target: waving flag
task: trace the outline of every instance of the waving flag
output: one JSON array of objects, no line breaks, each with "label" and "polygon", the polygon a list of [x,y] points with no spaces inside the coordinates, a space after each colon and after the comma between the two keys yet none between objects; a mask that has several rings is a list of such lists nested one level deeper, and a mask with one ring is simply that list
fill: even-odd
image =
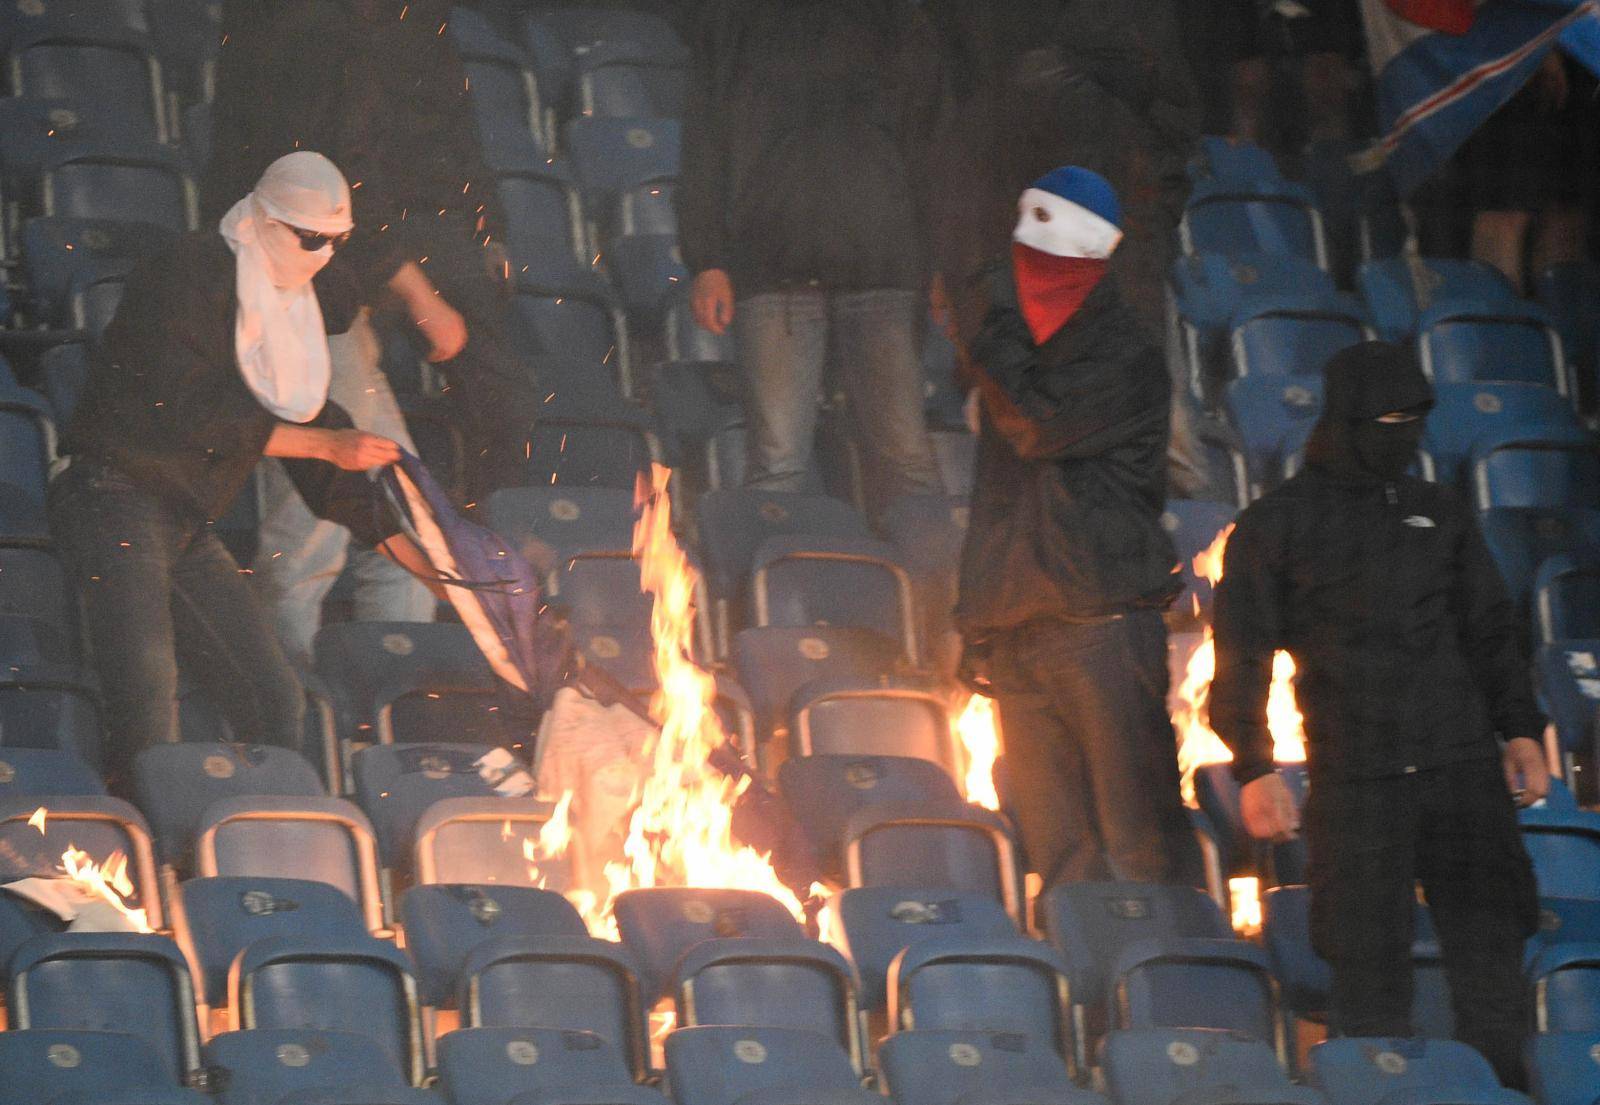
[{"label": "waving flag", "polygon": [[1377,82],[1382,138],[1371,152],[1370,167],[1384,166],[1404,195],[1434,173],[1487,118],[1522,87],[1557,41],[1592,69],[1600,60],[1600,4],[1595,0],[1362,0],[1370,59]]}]

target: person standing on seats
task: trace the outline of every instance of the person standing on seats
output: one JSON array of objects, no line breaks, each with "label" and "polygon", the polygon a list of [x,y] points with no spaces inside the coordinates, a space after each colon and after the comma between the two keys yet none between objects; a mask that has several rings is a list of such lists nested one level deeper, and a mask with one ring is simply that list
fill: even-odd
[{"label": "person standing on seats", "polygon": [[352,428],[347,415],[328,399],[331,370],[326,331],[342,329],[358,302],[353,289],[314,289],[311,282],[353,230],[350,189],[336,167],[318,153],[298,152],[275,161],[212,231],[191,233],[141,263],[129,277],[124,297],[93,355],[86,389],[61,443],[69,464],[50,486],[51,527],[81,605],[109,737],[105,775],[114,783],[126,782],[128,765],[142,747],[178,740],[178,660],[193,671],[240,741],[299,748],[305,695],[272,630],[269,617],[214,528],[263,456],[280,458],[296,492],[315,513],[350,528],[360,540],[418,569],[428,563],[399,530],[366,472],[399,459],[394,441]]},{"label": "person standing on seats", "polygon": [[1210,694],[1210,724],[1232,751],[1246,827],[1257,839],[1287,841],[1301,830],[1292,799],[1274,764],[1266,711],[1275,651],[1286,650],[1297,664],[1295,690],[1306,733],[1310,785],[1303,818],[1310,859],[1312,941],[1333,971],[1331,1027],[1346,1036],[1410,1036],[1412,919],[1420,880],[1442,947],[1459,1038],[1484,1053],[1508,1086],[1524,1084],[1521,1050],[1529,1021],[1521,954],[1537,923],[1536,885],[1514,812],[1549,792],[1541,729],[1513,607],[1469,508],[1452,489],[1410,477],[1433,393],[1410,349],[1373,341],[1341,351],[1327,364],[1324,409],[1307,447],[1305,470],[1246,509],[1229,539],[1214,604],[1216,671]]},{"label": "person standing on seats", "polygon": [[1167,713],[1168,666],[1163,612],[1181,588],[1174,549],[1162,525],[1170,390],[1167,368],[1106,268],[1121,238],[1119,202],[1104,177],[1068,166],[1048,173],[1022,194],[1011,263],[993,272],[992,305],[971,350],[973,383],[981,397],[981,428],[969,532],[963,553],[956,618],[964,639],[962,674],[971,687],[997,699],[1004,742],[1003,794],[1020,831],[1030,866],[1048,885],[1106,878],[1194,884],[1201,878],[1199,851],[1180,797],[1175,735]]},{"label": "person standing on seats", "polygon": [[714,0],[700,9],[684,124],[682,168],[677,194],[683,259],[694,276],[690,300],[698,325],[718,335],[734,329],[743,370],[748,449],[747,486],[766,491],[801,491],[810,465],[826,361],[840,373],[867,468],[869,507],[875,515],[903,493],[943,493],[942,482],[924,420],[919,346],[927,281],[928,158],[940,103],[940,52],[935,31],[912,0]]}]

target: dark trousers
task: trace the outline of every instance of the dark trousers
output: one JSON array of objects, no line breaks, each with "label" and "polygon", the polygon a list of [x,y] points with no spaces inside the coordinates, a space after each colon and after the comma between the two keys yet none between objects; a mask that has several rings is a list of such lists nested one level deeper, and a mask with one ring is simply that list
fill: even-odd
[{"label": "dark trousers", "polygon": [[125,782],[132,757],[150,744],[179,741],[177,702],[179,661],[196,679],[242,741],[299,747],[305,695],[246,576],[211,528],[114,471],[79,458],[50,487],[52,530],[81,603],[93,666],[98,676],[107,732],[106,773],[114,782]]},{"label": "dark trousers", "polygon": [[1020,831],[1030,866],[1048,886],[1066,882],[1113,879],[1197,884],[1202,876],[1198,847],[1180,796],[1175,734],[1166,709],[1168,678],[1165,625],[1159,612],[1149,609],[1094,625],[1039,620],[995,638],[989,667],[1000,712],[1009,810]]},{"label": "dark trousers", "polygon": [[1413,987],[1411,954],[1416,883],[1421,883],[1441,945],[1458,1038],[1486,1055],[1507,1085],[1519,1088],[1525,1083],[1521,1053],[1530,1020],[1522,964],[1524,942],[1537,928],[1537,893],[1530,861],[1521,841],[1513,805],[1498,761],[1490,758],[1392,777],[1357,781],[1313,780],[1303,817],[1310,853],[1312,943],[1333,968],[1331,1027],[1342,1036],[1409,1036]]}]

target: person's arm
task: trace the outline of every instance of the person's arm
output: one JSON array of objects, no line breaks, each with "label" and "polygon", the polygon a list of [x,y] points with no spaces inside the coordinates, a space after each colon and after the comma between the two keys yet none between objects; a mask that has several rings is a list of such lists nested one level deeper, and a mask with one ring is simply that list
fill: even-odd
[{"label": "person's arm", "polygon": [[691,306],[698,324],[714,334],[724,334],[732,321],[735,293],[727,270],[731,262],[727,231],[729,153],[727,145],[730,122],[718,108],[718,75],[725,62],[720,50],[726,4],[714,4],[703,10],[693,42],[683,125],[680,175],[674,195],[679,220],[679,242],[686,268],[694,275],[691,291]]},{"label": "person's arm", "polygon": [[1461,536],[1456,555],[1454,597],[1460,625],[1460,638],[1476,685],[1482,689],[1492,724],[1504,743],[1504,760],[1508,786],[1521,805],[1527,805],[1548,795],[1549,777],[1541,741],[1545,720],[1536,703],[1523,646],[1523,630],[1500,574],[1469,510],[1457,501],[1453,507],[1459,518]]},{"label": "person's arm", "polygon": [[388,286],[399,297],[412,320],[430,344],[429,360],[434,363],[448,361],[459,355],[467,343],[469,336],[464,318],[443,296],[416,262],[405,261],[388,280]]},{"label": "person's arm", "polygon": [[266,456],[290,460],[312,460],[324,462],[346,471],[363,471],[397,462],[400,456],[399,446],[389,439],[352,428],[330,428],[281,422],[274,426],[263,451]]}]

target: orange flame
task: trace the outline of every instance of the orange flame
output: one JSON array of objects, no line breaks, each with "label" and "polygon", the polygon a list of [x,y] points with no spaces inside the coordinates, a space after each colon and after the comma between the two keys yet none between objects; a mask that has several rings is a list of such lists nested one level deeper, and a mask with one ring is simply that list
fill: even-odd
[{"label": "orange flame", "polygon": [[90,855],[70,843],[62,856],[62,865],[66,875],[83,891],[106,902],[125,918],[135,932],[150,933],[154,931],[148,923],[146,909],[131,909],[125,902],[135,891],[127,872],[127,858],[121,851],[114,851],[102,865],[96,864]]},{"label": "orange flame", "polygon": [[1231,910],[1231,926],[1240,936],[1253,937],[1261,932],[1263,921],[1262,905],[1260,898],[1260,880],[1256,877],[1233,877],[1228,881]]},{"label": "orange flame", "polygon": [[45,807],[39,807],[29,819],[27,824],[39,831],[41,835],[46,835],[46,828],[48,812]]},{"label": "orange flame", "polygon": [[968,802],[998,812],[1000,805],[993,777],[993,770],[1001,745],[998,714],[993,699],[974,694],[951,724],[965,754],[965,791]]},{"label": "orange flame", "polygon": [[[1211,681],[1215,673],[1215,653],[1212,627],[1206,624],[1201,642],[1188,659],[1185,673],[1176,690],[1171,717],[1179,739],[1179,762],[1185,799],[1194,803],[1193,776],[1199,767],[1232,761],[1232,753],[1209,726],[1207,715]],[[1279,651],[1275,655],[1267,711],[1269,730],[1273,738],[1275,759],[1279,762],[1301,762],[1306,758],[1303,720],[1295,699],[1293,684],[1295,664],[1287,652]],[[1193,561],[1195,573],[1215,585],[1222,579],[1225,545],[1234,528],[1231,523],[1220,532],[1209,547],[1197,554]]]}]

